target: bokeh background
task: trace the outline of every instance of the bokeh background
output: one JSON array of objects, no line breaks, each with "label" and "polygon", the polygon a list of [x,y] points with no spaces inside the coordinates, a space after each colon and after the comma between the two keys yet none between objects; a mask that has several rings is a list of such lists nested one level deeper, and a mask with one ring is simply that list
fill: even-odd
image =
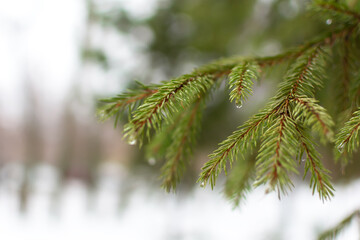
[{"label": "bokeh background", "polygon": [[[329,23],[305,12],[308,1],[298,0],[77,0],[0,0],[0,239],[20,240],[95,239],[152,239],[157,240],[166,239],[315,239],[318,233],[332,226],[359,207],[360,192],[359,167],[356,161],[344,172],[334,163],[329,146],[322,146],[325,164],[331,170],[337,193],[332,201],[323,203],[311,193],[306,181],[302,182],[301,177],[295,177],[296,189],[280,201],[275,194],[265,194],[263,188],[255,189],[237,209],[223,196],[223,179],[214,190],[204,189],[195,184],[200,168],[216,145],[259,108],[272,96],[286,66],[281,66],[268,72],[256,87],[254,96],[240,109],[229,103],[226,89],[217,93],[207,108],[204,125],[199,144],[182,183],[175,194],[166,194],[160,187],[158,176],[163,159],[149,159],[135,146],[130,146],[122,139],[121,126],[115,129],[111,120],[100,124],[96,117],[98,99],[115,95],[128,88],[137,80],[145,83],[162,81],[190,71],[195,67],[215,59],[237,55],[271,55],[300,44],[325,29]],[[340,239],[359,239],[359,223],[353,222]],[[332,98],[322,96],[324,105],[331,105]]]}]

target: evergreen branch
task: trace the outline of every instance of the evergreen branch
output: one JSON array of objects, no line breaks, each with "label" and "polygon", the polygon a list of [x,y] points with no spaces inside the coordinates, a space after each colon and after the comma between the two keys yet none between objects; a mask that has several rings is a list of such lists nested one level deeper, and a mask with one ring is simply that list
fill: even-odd
[{"label": "evergreen branch", "polygon": [[203,99],[199,99],[191,108],[189,108],[187,113],[182,117],[177,125],[177,127],[171,136],[171,143],[168,147],[166,157],[167,161],[162,168],[162,173],[161,177],[163,181],[162,185],[168,192],[172,189],[174,190],[182,175],[185,168],[185,162],[186,158],[190,156],[192,151],[190,150],[195,146],[196,140],[196,136],[199,129],[201,127],[202,111],[205,105]]},{"label": "evergreen branch", "polygon": [[253,59],[260,67],[264,67],[271,66],[282,63],[282,62],[291,60],[299,58],[301,56],[310,49],[319,46],[331,46],[338,39],[351,34],[358,25],[357,22],[356,24],[352,24],[335,28],[331,30],[331,31],[320,36],[295,48],[279,54],[277,55],[265,57],[258,57]]},{"label": "evergreen branch", "polygon": [[283,113],[277,117],[274,123],[267,129],[262,138],[261,146],[257,157],[257,161],[256,165],[257,169],[257,179],[254,186],[257,186],[268,183],[270,184],[268,191],[277,190],[280,198],[280,193],[286,194],[288,189],[290,190],[293,185],[288,175],[288,172],[292,172],[297,173],[295,162],[293,159],[297,152],[298,144],[296,140],[298,138],[297,133],[294,131],[296,124],[287,114]]},{"label": "evergreen branch", "polygon": [[349,121],[346,122],[344,126],[337,135],[336,138],[336,145],[340,153],[347,152],[351,154],[354,151],[359,147],[359,139],[360,117],[360,109],[357,109],[359,110],[355,111]]},{"label": "evergreen branch", "polygon": [[113,116],[116,115],[117,117],[115,121],[115,128],[116,126],[119,112],[127,108],[132,109],[141,101],[157,92],[156,87],[158,86],[154,85],[146,86],[138,82],[137,82],[140,87],[139,89],[133,89],[126,92],[118,95],[114,97],[105,99],[98,100],[106,104],[97,111],[97,115],[100,120],[104,121]]},{"label": "evergreen branch", "polygon": [[[317,1],[318,7],[337,14],[346,16],[350,19],[318,38],[294,49],[274,56],[250,58],[234,57],[213,62],[197,69],[192,72],[163,83],[155,88],[146,88],[127,93],[106,101],[108,105],[102,110],[102,114],[107,117],[117,114],[126,107],[131,111],[136,108],[130,115],[130,121],[125,127],[125,135],[132,142],[139,138],[141,144],[144,136],[150,137],[150,133],[154,132],[156,141],[167,141],[157,147],[156,152],[152,153],[164,156],[167,160],[162,169],[163,187],[168,191],[175,188],[184,171],[186,160],[190,155],[195,142],[195,137],[201,122],[201,113],[199,109],[204,107],[203,99],[219,79],[229,76],[230,100],[240,104],[252,94],[253,80],[257,78],[258,69],[293,60],[275,96],[265,108],[247,121],[235,131],[210,155],[210,160],[203,166],[198,182],[205,186],[209,180],[212,188],[222,170],[227,174],[227,166],[232,167],[233,162],[239,158],[243,158],[255,148],[260,138],[261,142],[256,161],[243,161],[237,166],[246,166],[242,169],[234,171],[236,177],[230,176],[230,183],[233,187],[233,191],[225,190],[238,203],[250,187],[252,176],[256,172],[255,186],[268,183],[271,191],[276,189],[280,195],[293,187],[290,177],[290,173],[297,173],[295,156],[306,154],[305,173],[311,172],[310,186],[313,192],[317,191],[322,200],[328,200],[333,194],[333,190],[328,172],[323,166],[311,140],[301,126],[309,125],[315,131],[331,140],[333,123],[330,116],[314,99],[315,89],[322,86],[323,79],[328,50],[341,38],[347,38],[359,29],[359,19],[355,13],[345,7],[327,2]],[[339,134],[337,142],[340,146],[347,145],[348,150],[352,151],[359,145],[358,132],[360,125],[360,110],[355,113]],[[345,85],[350,81],[349,70],[349,59],[343,60],[344,77]]]},{"label": "evergreen branch", "polygon": [[182,119],[185,117],[188,112],[186,111],[182,111],[174,117],[174,121],[169,124],[165,124],[162,128],[152,139],[146,146],[145,152],[148,159],[154,158],[164,158],[168,149],[172,143],[172,139],[171,136],[174,131],[177,127]]},{"label": "evergreen branch", "polygon": [[[210,155],[209,154],[210,160],[202,167],[202,171],[198,180],[204,187],[210,179],[210,183],[212,188],[215,186],[216,180],[222,169],[227,173],[226,167],[227,159],[231,160],[230,161],[230,167],[233,161],[237,158],[239,154],[246,154],[250,149],[250,151],[256,146],[256,142],[262,130],[262,126],[275,112],[277,109],[270,105],[271,106],[266,107],[259,113],[255,115],[243,124],[239,129],[235,131],[225,140],[219,144],[219,148]],[[239,151],[241,148],[241,152]]]},{"label": "evergreen branch", "polygon": [[358,21],[360,21],[360,14],[351,10],[344,4],[333,2],[331,2],[320,0],[316,1],[315,2],[315,8],[316,6],[318,7],[322,9],[322,10],[329,11],[336,16],[340,17],[341,16],[345,16],[349,17]]},{"label": "evergreen branch", "polygon": [[236,165],[232,170],[226,182],[224,192],[227,197],[234,203],[234,206],[238,206],[245,198],[247,193],[251,190],[251,182],[253,181],[255,170],[255,164],[256,162],[254,156],[249,159],[241,159],[241,161],[238,161]]},{"label": "evergreen branch", "polygon": [[357,210],[355,211],[344,219],[338,224],[334,227],[322,233],[318,238],[318,240],[331,240],[336,238],[339,234],[341,232],[347,227],[348,227],[354,218],[358,218],[359,220],[360,214],[360,210]]},{"label": "evergreen branch", "polygon": [[315,150],[314,146],[315,144],[308,138],[303,130],[298,126],[296,126],[296,131],[299,133],[301,145],[307,157],[306,156],[304,179],[306,175],[310,168],[311,172],[310,189],[311,187],[314,195],[316,189],[318,193],[321,200],[329,200],[333,195],[334,189],[330,181],[329,171],[324,168],[320,160],[319,153]]},{"label": "evergreen branch", "polygon": [[160,129],[162,120],[168,121],[172,121],[172,116],[181,109],[186,109],[192,102],[210,89],[214,82],[214,75],[209,75],[199,76],[195,74],[185,75],[171,81],[167,82],[160,86],[157,92],[149,97],[145,101],[133,114],[131,122],[125,126],[125,135],[130,139],[140,138],[146,129],[146,134],[149,138],[151,128]]},{"label": "evergreen branch", "polygon": [[302,119],[301,121],[305,123],[309,126],[312,126],[314,132],[318,132],[332,142],[333,138],[333,134],[332,127],[334,124],[331,117],[324,108],[317,104],[317,102],[315,99],[303,97],[295,97],[293,101],[297,103],[293,111],[294,118],[298,120]]},{"label": "evergreen branch", "polygon": [[284,82],[280,86],[276,98],[279,99],[289,99],[294,97],[303,95],[306,96],[313,97],[315,87],[322,87],[322,79],[325,74],[324,73],[325,58],[326,54],[324,47],[319,45],[312,48],[307,51],[294,62],[290,67],[285,77]]},{"label": "evergreen branch", "polygon": [[230,99],[231,103],[234,99],[236,103],[236,104],[241,106],[243,102],[247,100],[248,96],[252,94],[253,80],[257,79],[259,68],[254,62],[245,61],[245,62],[240,64],[233,68],[229,76],[229,88],[232,89],[230,93]]},{"label": "evergreen branch", "polygon": [[353,31],[356,25],[351,25],[336,29],[324,36],[309,42],[297,48],[284,53],[269,57],[246,58],[242,57],[236,57],[215,61],[196,70],[192,74],[184,75],[176,79],[164,83],[155,90],[155,86],[151,86],[149,90],[146,90],[148,94],[141,93],[136,90],[131,90],[127,93],[116,96],[118,97],[103,100],[107,105],[100,109],[98,115],[101,120],[106,120],[111,116],[117,114],[118,110],[122,110],[123,107],[137,103],[146,98],[146,104],[141,105],[141,110],[135,112],[131,123],[126,126],[127,136],[131,139],[136,138],[143,133],[146,126],[153,126],[153,120],[159,124],[158,120],[162,118],[161,109],[166,108],[165,111],[169,111],[169,105],[173,105],[170,108],[174,109],[175,94],[188,86],[189,83],[195,82],[195,79],[210,78],[218,79],[229,74],[233,68],[244,62],[252,62],[256,63],[261,67],[271,66],[286,61],[299,58],[310,49],[325,45],[331,45],[337,39]]}]

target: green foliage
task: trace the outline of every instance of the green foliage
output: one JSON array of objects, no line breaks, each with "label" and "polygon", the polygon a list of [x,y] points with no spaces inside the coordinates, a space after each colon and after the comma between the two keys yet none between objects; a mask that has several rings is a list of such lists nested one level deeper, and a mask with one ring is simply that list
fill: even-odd
[{"label": "green foliage", "polygon": [[316,100],[312,98],[302,97],[298,97],[300,98],[295,98],[296,105],[294,111],[294,118],[298,121],[303,121],[306,127],[311,127],[313,132],[316,132],[322,139],[325,143],[326,140],[333,141],[333,133],[331,129],[334,124],[331,117],[322,106],[318,105]]},{"label": "green foliage", "polygon": [[150,129],[161,130],[162,119],[167,123],[173,121],[174,114],[187,107],[203,94],[210,90],[214,82],[214,76],[210,74],[208,75],[201,75],[193,73],[195,74],[183,76],[168,82],[164,82],[158,89],[158,91],[146,99],[143,104],[139,106],[139,108],[134,111],[131,121],[125,126],[126,137],[132,141],[132,139],[139,139],[141,144],[144,133],[150,139]]},{"label": "green foliage", "polygon": [[192,150],[195,146],[196,142],[195,138],[201,126],[202,115],[202,111],[205,106],[203,99],[199,99],[183,113],[179,114],[178,121],[170,127],[174,130],[170,132],[165,131],[170,141],[168,146],[166,146],[166,153],[165,157],[167,160],[162,169],[161,177],[163,181],[163,187],[168,191],[176,189],[176,185],[180,180],[180,178],[185,168],[185,160],[191,156]]},{"label": "green foliage", "polygon": [[111,117],[115,115],[115,121],[114,126],[116,127],[119,119],[120,113],[128,108],[129,114],[131,116],[131,111],[142,103],[144,99],[150,96],[158,91],[156,85],[146,86],[139,82],[136,82],[138,86],[134,89],[128,90],[127,92],[123,93],[111,98],[105,99],[100,100],[104,105],[98,109],[98,113],[97,114],[100,120],[104,121]]},{"label": "green foliage", "polygon": [[[252,93],[253,84],[263,70],[284,62],[290,64],[274,97],[269,100],[265,107],[240,126],[219,145],[202,168],[198,181],[203,187],[210,183],[212,189],[221,172],[227,173],[232,170],[224,192],[238,204],[252,186],[267,185],[267,191],[277,191],[279,195],[286,193],[293,188],[292,175],[297,174],[299,166],[304,161],[304,177],[310,174],[310,188],[319,194],[320,199],[329,200],[334,190],[330,181],[330,172],[323,166],[316,144],[319,136],[322,143],[332,143],[334,123],[326,109],[319,104],[317,94],[322,87],[335,79],[331,76],[327,76],[329,65],[335,57],[334,49],[346,49],[350,46],[357,49],[360,32],[360,14],[352,10],[346,5],[331,1],[315,1],[312,8],[317,13],[324,17],[331,16],[331,24],[327,33],[318,35],[315,39],[289,51],[268,57],[237,57],[221,59],[194,70],[191,74],[186,74],[156,86],[142,87],[108,100],[101,112],[104,118],[116,115],[126,107],[130,109],[129,122],[125,126],[125,136],[133,143],[138,140],[142,146],[145,135],[149,141],[149,145],[146,149],[147,157],[166,158],[161,175],[164,188],[169,191],[175,188],[183,173],[188,160],[193,150],[201,124],[202,114],[206,106],[206,99],[227,79],[230,90],[230,101],[234,101],[240,106]],[[358,147],[358,128],[360,124],[360,112],[358,110],[337,136],[336,145],[346,145],[349,154]],[[354,77],[356,84],[350,81],[350,74],[344,80],[349,82],[347,89],[349,99],[345,104],[347,109],[357,105],[350,98],[350,91],[359,92],[359,78]],[[355,54],[350,58],[350,50],[346,50],[349,54],[343,54],[346,59],[342,61],[340,69],[350,73],[350,59],[360,62]],[[340,98],[336,105],[345,105]],[[253,160],[247,157],[255,155]],[[237,166],[232,169],[234,162]]]},{"label": "green foliage", "polygon": [[351,154],[354,150],[355,152],[359,146],[359,137],[360,117],[360,110],[355,111],[351,119],[345,123],[345,125],[340,131],[337,136],[336,141],[336,145],[338,149],[341,153],[346,152]]},{"label": "green foliage", "polygon": [[253,79],[257,79],[258,71],[259,68],[257,64],[253,62],[244,62],[233,68],[230,74],[229,75],[229,88],[232,89],[230,95],[230,99],[231,103],[234,99],[238,106],[242,106],[242,103],[247,100],[248,97],[253,93],[252,91],[253,83]]},{"label": "green foliage", "polygon": [[352,221],[354,218],[359,219],[360,214],[360,210],[357,210],[355,211],[344,219],[338,224],[334,227],[322,233],[318,238],[318,240],[332,240],[336,238]]},{"label": "green foliage", "polygon": [[257,139],[261,134],[262,129],[262,125],[266,123],[273,114],[272,105],[271,105],[252,117],[234,132],[225,140],[218,145],[220,145],[218,149],[214,151],[214,153],[209,156],[210,160],[203,166],[201,174],[198,181],[205,186],[207,182],[210,179],[211,188],[215,186],[216,180],[222,169],[226,172],[227,170],[227,160],[230,159],[230,168],[233,162],[233,161],[237,159],[239,155],[245,154],[249,151],[250,152],[256,147]]},{"label": "green foliage", "polygon": [[327,20],[327,24],[331,24],[333,23],[333,19],[336,20],[334,23],[343,25],[344,24],[353,24],[359,21],[360,19],[360,15],[356,12],[352,11],[344,1],[340,1],[332,0],[328,1],[320,0],[315,0],[313,5],[312,6],[313,10],[317,12]]}]

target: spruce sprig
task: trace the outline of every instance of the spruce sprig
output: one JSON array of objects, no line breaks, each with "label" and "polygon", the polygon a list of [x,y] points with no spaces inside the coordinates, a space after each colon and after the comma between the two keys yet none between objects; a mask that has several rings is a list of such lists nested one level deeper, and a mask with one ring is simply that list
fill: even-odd
[{"label": "spruce sprig", "polygon": [[349,226],[351,222],[355,219],[359,219],[360,217],[360,210],[356,210],[348,216],[342,220],[342,221],[332,228],[322,233],[318,238],[318,240],[332,240],[336,238],[345,228]]},{"label": "spruce sprig", "polygon": [[350,23],[355,21],[360,22],[360,15],[359,13],[352,10],[344,3],[332,0],[333,1],[315,0],[312,5],[313,11],[316,11],[322,13],[322,16],[329,17],[330,17],[331,20],[334,19],[339,23]]},{"label": "spruce sprig", "polygon": [[99,108],[97,114],[99,120],[104,121],[115,115],[114,125],[116,128],[118,121],[121,112],[128,108],[129,112],[130,112],[140,105],[143,101],[145,99],[157,92],[157,85],[151,85],[147,86],[139,82],[135,82],[137,83],[137,88],[128,90],[125,92],[114,97],[105,99],[98,100],[105,105]]},{"label": "spruce sprig", "polygon": [[291,190],[293,184],[289,176],[289,172],[297,173],[296,167],[296,163],[293,159],[297,152],[298,143],[296,133],[294,130],[296,126],[295,122],[285,113],[281,113],[265,132],[262,138],[262,143],[257,158],[257,175],[258,177],[255,184],[257,186],[268,183],[270,184],[268,191],[276,189],[280,197],[280,193],[286,194],[287,190]]},{"label": "spruce sprig", "polygon": [[175,190],[177,184],[180,180],[186,166],[186,160],[192,155],[192,150],[196,144],[196,137],[198,132],[201,127],[202,113],[205,106],[204,99],[198,99],[188,110],[182,117],[181,115],[176,127],[170,136],[170,143],[167,147],[166,156],[166,161],[163,167],[161,172],[162,186],[166,191]]},{"label": "spruce sprig", "polygon": [[242,155],[252,151],[256,147],[257,138],[259,137],[262,130],[262,125],[264,124],[271,118],[275,111],[272,105],[268,105],[270,106],[265,107],[261,112],[253,116],[240,127],[235,131],[225,140],[219,144],[219,148],[210,155],[209,154],[210,160],[202,167],[202,171],[198,180],[201,184],[201,185],[205,186],[209,180],[212,188],[215,186],[216,180],[222,169],[227,173],[227,160],[230,159],[230,168],[233,162],[233,161],[237,159],[239,155]]},{"label": "spruce sprig", "polygon": [[316,89],[322,87],[323,79],[325,75],[324,70],[325,65],[327,56],[327,48],[319,44],[309,49],[292,64],[289,69],[282,84],[281,83],[276,96],[277,99],[289,99],[298,96],[303,96],[314,97],[314,93]]},{"label": "spruce sprig", "polygon": [[190,75],[186,75],[165,83],[159,87],[157,92],[146,99],[142,105],[133,113],[131,121],[125,127],[125,136],[129,139],[139,139],[142,144],[142,137],[145,133],[148,138],[150,138],[150,129],[160,130],[163,119],[168,122],[173,120],[173,115],[181,109],[186,109],[197,98],[201,95],[209,91],[214,82],[214,76],[212,75],[198,76],[194,74]]},{"label": "spruce sprig", "polygon": [[234,67],[229,75],[229,88],[232,89],[230,93],[230,101],[235,101],[238,106],[242,106],[242,105],[253,92],[252,90],[254,82],[253,81],[257,79],[259,70],[259,66],[254,62],[244,61],[246,62],[241,63],[235,67]]},{"label": "spruce sprig", "polygon": [[[209,183],[213,189],[219,175],[223,170],[226,174],[235,162],[237,166],[244,166],[242,171],[236,166],[229,178],[229,187],[224,191],[238,204],[251,186],[268,185],[268,190],[277,190],[279,196],[292,188],[292,175],[297,173],[300,159],[304,159],[305,175],[310,173],[310,188],[319,194],[320,199],[329,200],[334,190],[331,184],[329,172],[321,162],[319,153],[315,147],[315,133],[324,141],[332,142],[334,124],[331,117],[316,99],[316,92],[323,86],[326,74],[325,67],[333,56],[332,51],[336,46],[346,50],[342,64],[345,85],[349,101],[345,103],[349,109],[358,106],[356,102],[360,95],[359,78],[348,73],[359,67],[351,59],[360,59],[350,47],[357,50],[360,33],[360,14],[334,1],[314,1],[314,9],[326,17],[330,16],[335,25],[328,28],[329,32],[292,50],[269,57],[236,57],[218,60],[197,69],[190,73],[160,84],[131,91],[111,99],[106,100],[108,104],[100,110],[100,114],[104,119],[114,115],[118,116],[120,111],[129,108],[129,123],[125,125],[125,135],[132,143],[137,139],[142,144],[144,136],[153,142],[146,155],[163,157],[167,159],[162,169],[163,187],[168,191],[175,188],[181,177],[185,167],[195,145],[195,141],[201,125],[201,118],[205,103],[204,99],[211,94],[211,90],[220,85],[221,81],[227,78],[230,91],[230,100],[240,104],[248,99],[252,92],[254,82],[263,69],[284,62],[291,63],[275,95],[262,110],[240,126],[226,139],[220,143],[218,149],[209,155],[210,160],[203,165],[198,181],[203,187]],[[336,137],[336,145],[350,153],[359,147],[360,108],[345,125]],[[250,154],[254,155],[254,161],[247,160]]]},{"label": "spruce sprig", "polygon": [[[315,87],[322,87],[322,76],[325,65],[326,57],[326,51],[320,44],[309,49],[290,66],[282,84],[281,84],[275,97],[271,100],[269,105],[260,114],[256,115],[220,144],[220,146],[214,153],[210,155],[210,160],[202,167],[202,172],[198,181],[205,184],[210,180],[211,187],[214,187],[217,177],[222,169],[227,172],[227,160],[229,159],[230,167],[239,155],[239,149],[241,149],[241,154],[247,153],[248,149],[253,149],[256,145],[260,133],[264,133],[261,139],[261,145],[256,163],[257,174],[256,186],[269,183],[269,190],[278,190],[278,193],[286,193],[292,187],[292,183],[288,173],[297,173],[295,158],[297,154],[297,149],[301,144],[299,135],[295,130],[298,125],[293,117],[297,116],[297,120],[301,125],[305,122],[315,130],[322,129],[321,134],[328,138],[331,136],[331,130],[332,122],[331,118],[322,107],[315,104],[315,101],[300,96],[313,96]],[[326,188],[322,187],[318,189],[320,195],[327,199],[328,192]],[[308,154],[309,162],[315,162],[317,158]],[[302,109],[306,114],[301,113],[301,119],[298,117]]]},{"label": "spruce sprig", "polygon": [[356,151],[359,146],[359,140],[360,138],[359,134],[360,126],[360,109],[356,110],[358,111],[355,111],[349,121],[346,122],[344,126],[337,135],[336,138],[336,144],[337,148],[340,153],[350,153],[350,154],[354,151]]},{"label": "spruce sprig", "polygon": [[294,115],[294,118],[298,121],[304,122],[305,125],[311,127],[313,132],[317,132],[319,136],[327,138],[321,140],[325,141],[327,140],[329,141],[333,141],[333,135],[332,127],[335,125],[331,117],[327,112],[325,108],[324,108],[316,103],[319,102],[312,98],[310,98],[303,96],[293,98],[296,105],[293,111]]},{"label": "spruce sprig", "polygon": [[316,150],[314,146],[316,145],[309,137],[304,129],[301,125],[297,125],[296,130],[299,134],[301,146],[301,152],[306,155],[301,157],[303,158],[302,161],[305,161],[305,169],[304,173],[303,178],[305,178],[310,168],[311,175],[310,184],[310,188],[312,188],[313,195],[317,189],[320,199],[324,200],[328,200],[334,195],[333,193],[334,189],[330,181],[329,171],[325,168],[321,162],[319,153]]}]

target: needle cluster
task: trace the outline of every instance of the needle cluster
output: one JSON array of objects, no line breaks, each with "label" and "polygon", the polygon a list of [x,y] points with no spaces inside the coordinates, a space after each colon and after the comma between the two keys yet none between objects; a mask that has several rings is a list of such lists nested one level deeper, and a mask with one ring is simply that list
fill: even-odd
[{"label": "needle cluster", "polygon": [[[146,86],[142,85],[135,89],[109,99],[104,100],[105,104],[99,111],[99,115],[104,119],[115,115],[117,124],[118,114],[129,109],[129,121],[125,126],[125,137],[132,143],[138,142],[140,146],[148,139],[146,154],[149,158],[165,158],[161,176],[164,188],[168,191],[173,190],[181,179],[189,159],[196,145],[197,136],[201,128],[203,112],[206,108],[207,99],[225,81],[230,91],[230,101],[234,101],[240,106],[252,95],[254,82],[263,75],[265,69],[270,68],[280,63],[288,63],[289,66],[275,94],[263,108],[235,130],[232,134],[222,141],[203,166],[198,181],[203,186],[210,184],[213,188],[221,172],[227,173],[231,171],[225,193],[238,204],[252,187],[267,185],[267,191],[276,191],[280,195],[285,194],[293,188],[292,175],[297,174],[303,162],[305,175],[310,174],[310,188],[323,200],[330,199],[334,191],[330,178],[330,173],[322,163],[320,154],[317,149],[317,140],[334,144],[334,130],[341,128],[335,139],[336,147],[351,154],[359,147],[360,110],[357,110],[360,93],[360,74],[351,70],[353,65],[360,61],[360,56],[356,54],[360,40],[360,13],[351,10],[347,5],[332,1],[314,1],[311,10],[328,20],[329,31],[298,47],[278,55],[266,57],[238,57],[222,59],[196,69],[192,73],[155,85]],[[344,124],[340,122],[335,124],[327,110],[317,100],[317,91],[330,81],[327,77],[328,68],[335,62],[339,63],[342,73],[340,81],[344,81],[342,91],[346,91],[346,98],[336,98],[338,105],[345,105],[345,109],[351,109],[352,117]],[[338,55],[334,54],[334,48],[341,51],[342,61],[333,61]]]}]

